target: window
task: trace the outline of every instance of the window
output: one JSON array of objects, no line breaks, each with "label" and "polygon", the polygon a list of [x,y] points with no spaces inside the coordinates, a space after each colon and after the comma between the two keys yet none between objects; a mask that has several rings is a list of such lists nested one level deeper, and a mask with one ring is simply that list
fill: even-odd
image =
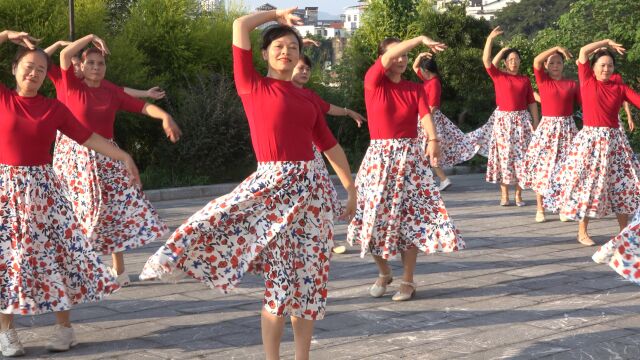
[{"label": "window", "polygon": [[354,22],[355,22],[359,21],[357,19],[357,15],[354,15]]},{"label": "window", "polygon": [[348,15],[348,22],[351,22],[351,15]]}]

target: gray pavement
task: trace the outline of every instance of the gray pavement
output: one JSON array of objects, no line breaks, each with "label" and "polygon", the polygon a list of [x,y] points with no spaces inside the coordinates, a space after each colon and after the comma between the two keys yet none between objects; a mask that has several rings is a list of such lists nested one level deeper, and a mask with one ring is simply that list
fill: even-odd
[{"label": "gray pavement", "polygon": [[[333,256],[327,317],[317,322],[312,348],[313,359],[640,359],[640,287],[621,280],[608,266],[594,264],[589,257],[596,250],[579,245],[575,239],[577,223],[561,223],[552,215],[547,223],[538,224],[533,221],[535,209],[533,192],[524,193],[529,205],[523,208],[498,206],[498,187],[484,182],[482,174],[452,176],[454,184],[444,195],[448,210],[464,236],[468,249],[458,253],[419,256],[415,279],[419,285],[416,300],[397,304],[389,299],[398,286],[393,283],[387,295],[379,300],[369,297],[367,289],[375,280],[377,271],[370,257],[360,259],[357,248],[349,248],[348,253]],[[161,243],[154,243],[126,255],[127,268],[135,282],[102,302],[79,306],[71,312],[80,345],[67,353],[49,354],[43,349],[54,320],[51,314],[34,317],[17,317],[18,330],[29,356],[71,359],[113,359],[262,359],[259,314],[263,289],[261,280],[253,276],[247,277],[240,288],[227,296],[188,279],[177,284],[137,281],[137,275],[146,259]],[[211,199],[209,198],[155,202],[161,215],[173,229]],[[602,244],[618,231],[615,219],[609,218],[591,222],[592,236]],[[288,324],[282,346],[283,359],[293,359],[292,332]],[[336,230],[338,242],[345,241],[346,224],[339,224]],[[395,274],[401,275],[400,261],[393,261]]]}]

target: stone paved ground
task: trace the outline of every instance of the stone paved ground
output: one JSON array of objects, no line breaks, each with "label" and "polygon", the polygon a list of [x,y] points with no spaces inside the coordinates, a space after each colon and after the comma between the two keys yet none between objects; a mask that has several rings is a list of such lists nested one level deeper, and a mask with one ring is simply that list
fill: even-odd
[{"label": "stone paved ground", "polygon": [[[497,188],[483,182],[483,175],[452,176],[455,185],[445,195],[447,206],[466,240],[469,248],[463,252],[419,257],[416,280],[419,284],[417,298],[412,302],[394,303],[389,297],[397,287],[392,285],[388,295],[377,300],[368,296],[367,288],[378,274],[370,258],[360,259],[355,248],[333,258],[327,318],[317,323],[312,348],[313,359],[562,359],[640,359],[640,287],[623,281],[607,266],[594,264],[589,258],[595,249],[581,246],[575,240],[576,223],[560,223],[555,217],[543,225],[533,222],[535,207],[499,207]],[[259,316],[262,287],[259,279],[250,276],[239,290],[226,296],[192,281],[170,284],[137,281],[104,302],[80,306],[73,311],[76,331],[81,344],[70,352],[53,355],[58,358],[81,359],[107,358],[132,359],[202,358],[209,359],[262,359]],[[18,318],[19,333],[31,357],[49,357],[43,348],[54,317],[46,316]],[[195,199],[155,203],[173,229],[210,199]],[[159,245],[153,244],[127,255],[127,266],[135,281],[145,260]],[[592,221],[592,235],[600,244],[617,232],[615,219]],[[292,335],[289,326],[283,342],[283,358],[292,359]],[[338,240],[345,239],[345,224],[337,227]],[[524,198],[533,203],[533,194],[528,192]],[[395,272],[400,275],[400,268],[395,261]]]}]

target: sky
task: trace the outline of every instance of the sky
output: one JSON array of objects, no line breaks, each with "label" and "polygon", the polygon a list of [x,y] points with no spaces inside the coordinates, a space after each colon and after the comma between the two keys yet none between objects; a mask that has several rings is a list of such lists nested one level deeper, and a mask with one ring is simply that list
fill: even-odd
[{"label": "sky", "polygon": [[306,6],[317,6],[320,12],[323,12],[338,16],[342,13],[345,7],[356,5],[358,4],[358,0],[310,0],[312,1],[304,0],[236,0],[236,3],[242,2],[244,6],[252,10],[256,7],[265,3],[269,3],[279,8],[282,7],[289,7],[296,6],[303,8]]}]

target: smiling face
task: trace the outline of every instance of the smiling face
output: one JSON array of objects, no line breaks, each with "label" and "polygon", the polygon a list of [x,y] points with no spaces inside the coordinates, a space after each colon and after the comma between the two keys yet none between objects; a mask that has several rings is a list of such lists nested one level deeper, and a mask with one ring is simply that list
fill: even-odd
[{"label": "smiling face", "polygon": [[545,62],[545,67],[550,77],[557,79],[562,77],[564,66],[564,60],[562,55],[556,53],[550,56]]},{"label": "smiling face", "polygon": [[297,65],[300,58],[300,46],[296,37],[292,34],[287,34],[272,41],[267,48],[268,49],[262,51],[263,59],[267,60],[270,71],[275,71],[278,73],[291,73],[296,65]]},{"label": "smiling face", "polygon": [[100,81],[104,79],[106,71],[106,64],[104,56],[98,53],[92,52],[87,54],[80,66],[81,71],[84,78],[91,81]]},{"label": "smiling face", "polygon": [[504,59],[505,67],[509,72],[514,73],[518,73],[521,61],[520,57],[516,52],[512,52],[506,57],[508,58]]},{"label": "smiling face", "polygon": [[600,57],[599,57],[593,66],[593,69],[596,79],[600,81],[608,81],[613,73],[615,68],[613,58],[609,56],[605,55]]},{"label": "smiling face", "polygon": [[16,81],[18,92],[19,94],[24,95],[34,96],[41,86],[46,76],[48,63],[45,55],[36,51],[30,51],[23,56],[14,66],[13,71]]},{"label": "smiling face", "polygon": [[307,65],[303,59],[300,59],[295,67],[293,71],[292,78],[292,82],[296,85],[301,87],[309,81],[311,73],[311,67]]}]

